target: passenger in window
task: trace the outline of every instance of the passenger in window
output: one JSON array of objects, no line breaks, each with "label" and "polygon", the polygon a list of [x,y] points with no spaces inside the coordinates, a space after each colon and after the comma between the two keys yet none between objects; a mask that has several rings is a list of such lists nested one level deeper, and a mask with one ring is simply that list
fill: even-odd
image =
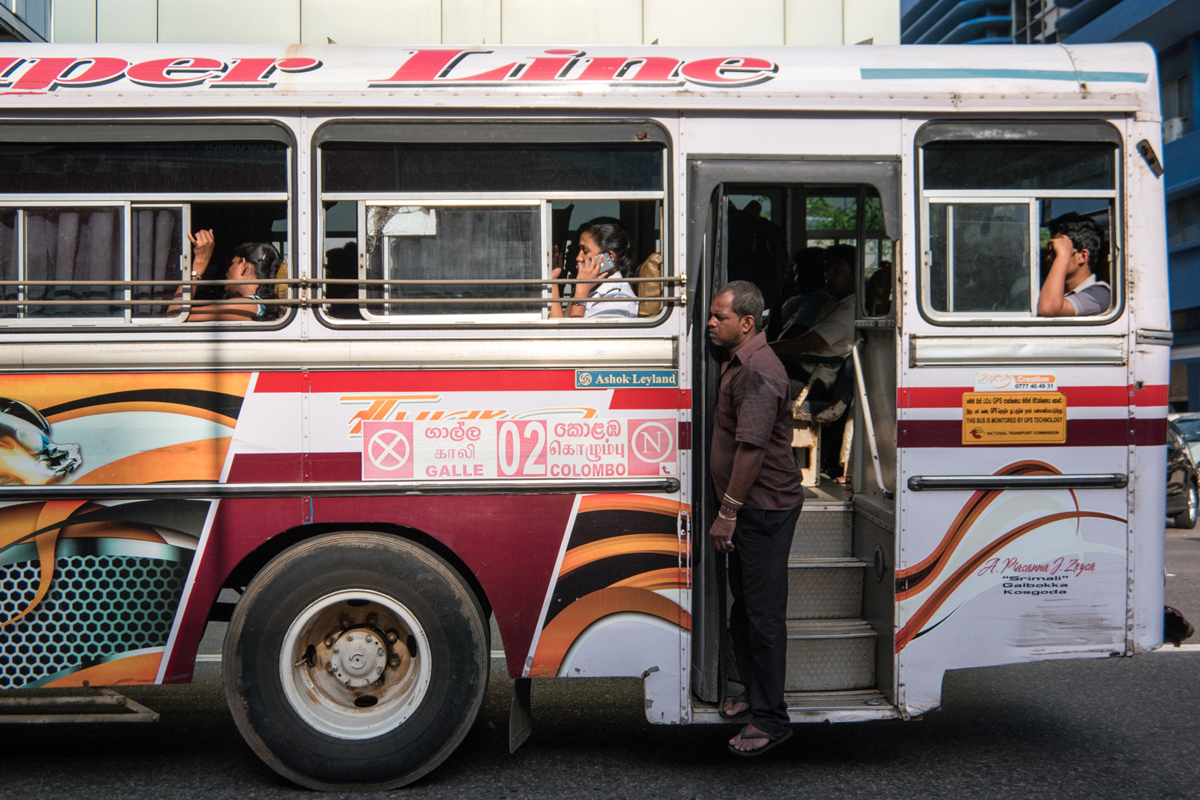
[{"label": "passenger in window", "polygon": [[848,245],[837,245],[827,249],[825,276],[829,298],[818,311],[809,327],[789,326],[771,346],[783,362],[791,378],[802,385],[815,375],[820,383],[827,389],[832,386],[840,362],[850,354],[854,340],[856,247]]},{"label": "passenger in window", "polygon": [[890,310],[893,281],[892,272],[892,265],[890,261],[884,260],[877,271],[870,276],[866,283],[864,305],[868,316],[886,316]]},{"label": "passenger in window", "polygon": [[[235,248],[233,259],[225,275],[226,280],[263,280],[275,278],[283,259],[272,245],[264,243],[247,243]],[[278,307],[263,304],[241,303],[219,303],[197,306],[189,306],[186,322],[236,321],[263,321],[272,319],[279,315]],[[194,235],[188,231],[187,236],[193,247],[193,259],[192,280],[203,280],[207,271],[216,245],[213,230],[200,230]],[[258,284],[234,284],[225,287],[223,299],[261,299]],[[168,314],[178,314],[184,309],[181,286],[168,309]]]},{"label": "passenger in window", "polygon": [[784,338],[790,329],[792,336],[810,326],[818,313],[832,297],[825,285],[825,271],[827,264],[827,249],[819,247],[806,247],[797,252],[794,258],[789,282],[795,290],[782,305],[780,317],[783,321],[775,338]]},{"label": "passenger in window", "polygon": [[1049,317],[1098,315],[1107,311],[1111,301],[1111,286],[1097,279],[1096,272],[1106,252],[1103,229],[1093,220],[1073,212],[1050,222],[1051,238],[1043,256],[1050,266],[1038,297],[1037,316]]},{"label": "passenger in window", "polygon": [[[580,228],[576,278],[583,282],[575,284],[575,297],[589,297],[589,303],[570,303],[565,316],[580,318],[617,318],[636,317],[638,313],[638,302],[636,293],[624,277],[632,272],[635,266],[628,235],[619,223],[593,221]],[[549,317],[560,318],[564,315],[561,303],[552,303],[549,310]],[[551,289],[552,297],[558,300],[561,296],[559,284],[552,284]],[[555,265],[551,274],[556,279],[565,273],[561,265]]]}]

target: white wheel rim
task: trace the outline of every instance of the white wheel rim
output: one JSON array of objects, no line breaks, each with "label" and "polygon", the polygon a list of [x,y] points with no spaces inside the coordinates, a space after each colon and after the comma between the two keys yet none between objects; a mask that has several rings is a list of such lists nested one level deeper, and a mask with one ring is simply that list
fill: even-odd
[{"label": "white wheel rim", "polygon": [[[391,597],[369,590],[352,590],[328,594],[306,607],[289,625],[279,654],[279,673],[284,694],[294,711],[312,728],[339,739],[359,740],[377,737],[398,728],[415,712],[428,692],[431,670],[428,638],[414,614]],[[362,687],[345,663],[339,662],[328,642],[336,646],[356,636],[360,639],[354,646],[361,647],[362,631],[374,631],[371,651],[384,650],[386,666],[378,681]],[[329,619],[336,615],[347,616],[355,623],[339,635],[331,628]],[[361,653],[354,654],[363,670],[363,683],[375,677],[374,661],[364,661]],[[314,648],[315,664],[305,662],[310,646]],[[394,643],[387,640],[387,633],[399,633]],[[369,614],[377,620],[371,626],[365,622]],[[392,657],[401,663],[398,668],[390,666]],[[374,702],[363,706],[364,698]],[[410,641],[415,654],[409,654]]]}]

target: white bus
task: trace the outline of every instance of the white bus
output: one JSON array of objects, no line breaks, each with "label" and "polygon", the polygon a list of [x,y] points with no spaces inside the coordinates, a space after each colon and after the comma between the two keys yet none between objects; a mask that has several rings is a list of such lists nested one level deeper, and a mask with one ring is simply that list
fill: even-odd
[{"label": "white bus", "polygon": [[[717,373],[703,330],[713,292],[731,278],[753,279],[765,292],[773,336],[813,249],[848,245],[856,263],[855,343],[841,370],[848,413],[824,426],[812,406],[797,409],[796,440],[808,488],[790,565],[788,700],[794,722],[910,719],[937,707],[946,670],[1044,659],[1125,657],[1161,646],[1169,323],[1158,92],[1154,53],[1146,46],[766,49],[2,45],[0,64],[0,689],[187,683],[208,621],[230,620],[221,669],[234,718],[253,750],[282,775],[306,787],[394,787],[413,781],[447,759],[474,721],[487,685],[493,616],[514,690],[513,747],[528,735],[530,679],[642,676],[651,723],[713,723],[732,668],[724,660],[724,570],[704,537],[714,511],[706,455]],[[1037,317],[1043,248],[1052,222],[1072,213],[1097,222],[1109,246],[1094,268],[1111,287],[1110,306],[1088,317]],[[617,220],[630,239],[622,279],[637,287],[636,313],[566,317],[552,287],[576,285],[554,268],[593,220]],[[278,249],[270,274],[225,272],[244,241]]]}]

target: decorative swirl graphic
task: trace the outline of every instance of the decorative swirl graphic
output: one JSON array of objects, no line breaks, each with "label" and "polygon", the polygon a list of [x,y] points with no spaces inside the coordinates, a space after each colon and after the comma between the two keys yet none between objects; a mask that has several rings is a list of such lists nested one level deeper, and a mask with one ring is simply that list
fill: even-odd
[{"label": "decorative swirl graphic", "polygon": [[[954,592],[991,557],[1029,532],[1062,520],[1075,519],[1077,525],[1084,518],[1109,520],[1125,524],[1128,520],[1108,514],[1081,510],[1075,490],[1069,490],[1076,510],[1045,515],[1007,531],[974,554],[948,577],[913,614],[896,636],[894,650],[898,654],[913,640],[933,629],[924,627]],[[930,555],[917,564],[896,572],[896,596],[898,601],[912,597],[930,588],[947,567],[957,549],[981,515],[1006,489],[975,491],[957,515],[943,539]],[[1051,465],[1038,461],[1021,461],[1003,468],[995,475],[1057,475],[1062,473]]]}]

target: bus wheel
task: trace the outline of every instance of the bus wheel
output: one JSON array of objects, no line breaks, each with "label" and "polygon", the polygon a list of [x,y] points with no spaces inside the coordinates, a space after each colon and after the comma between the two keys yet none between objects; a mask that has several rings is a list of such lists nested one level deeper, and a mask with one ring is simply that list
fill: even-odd
[{"label": "bus wheel", "polygon": [[489,672],[489,632],[478,599],[453,568],[434,553],[412,542],[378,533],[358,532],[325,536],[298,544],[279,555],[253,580],[235,608],[223,649],[224,692],[237,727],[256,754],[282,776],[310,789],[387,789],[402,786],[429,772],[449,756],[467,734],[482,704]]}]

